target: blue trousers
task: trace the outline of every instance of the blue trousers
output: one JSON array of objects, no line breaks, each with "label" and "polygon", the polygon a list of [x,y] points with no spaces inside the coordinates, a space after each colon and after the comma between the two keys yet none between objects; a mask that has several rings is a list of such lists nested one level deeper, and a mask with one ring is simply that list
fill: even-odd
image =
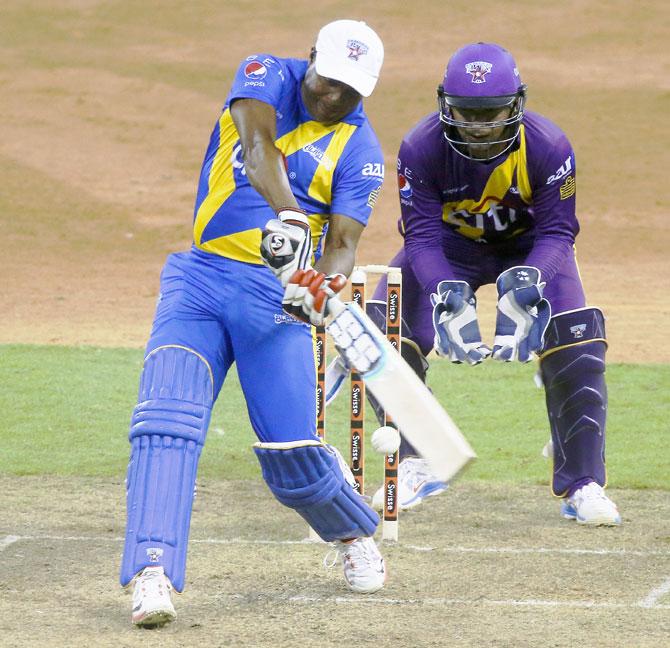
[{"label": "blue trousers", "polygon": [[280,442],[316,438],[316,378],[312,330],[310,326],[292,319],[282,311],[281,301],[283,288],[267,268],[191,250],[187,252],[169,255],[161,275],[159,300],[146,354],[163,345],[180,345],[196,351],[206,359],[212,370],[215,399],[231,366],[235,362],[253,430],[261,442]]}]

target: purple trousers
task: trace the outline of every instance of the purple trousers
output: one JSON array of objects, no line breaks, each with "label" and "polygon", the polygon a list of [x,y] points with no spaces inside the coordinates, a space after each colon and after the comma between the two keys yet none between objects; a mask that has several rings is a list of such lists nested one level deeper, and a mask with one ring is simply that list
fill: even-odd
[{"label": "purple trousers", "polygon": [[[555,495],[564,496],[591,479],[604,486],[606,478],[604,457],[607,396],[604,380],[604,359],[606,344],[604,337],[604,320],[591,326],[592,310],[585,308],[585,295],[574,255],[568,258],[545,287],[544,295],[551,304],[554,328],[566,328],[565,323],[583,327],[581,320],[588,321],[587,338],[574,345],[567,336],[569,325],[551,345],[557,347],[539,367],[545,384],[547,407],[554,447],[554,466],[552,488]],[[433,349],[434,331],[430,298],[419,284],[402,248],[388,264],[402,268],[402,293],[403,337],[414,341],[425,356]],[[449,261],[456,274],[455,279],[465,281],[476,291],[480,286],[495,283],[499,274],[510,267],[524,264],[527,252],[498,254],[488,250],[476,256],[450,254]],[[386,281],[384,277],[376,288],[373,299],[384,300],[386,295]],[[404,438],[400,452],[404,456],[417,453]],[[593,343],[583,344],[593,338]]]}]

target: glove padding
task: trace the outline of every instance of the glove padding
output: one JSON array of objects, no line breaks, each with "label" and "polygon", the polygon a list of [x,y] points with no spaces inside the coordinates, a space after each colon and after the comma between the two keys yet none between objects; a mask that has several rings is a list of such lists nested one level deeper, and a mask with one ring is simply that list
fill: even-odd
[{"label": "glove padding", "polygon": [[493,354],[495,360],[508,362],[512,361],[529,362],[542,348],[545,334],[551,315],[550,303],[543,296],[543,290],[546,284],[540,282],[541,274],[537,268],[530,266],[515,266],[501,273],[497,279],[496,284],[498,295],[497,315]]},{"label": "glove padding", "polygon": [[441,281],[437,287],[437,293],[431,293],[431,302],[433,306],[433,323],[435,330],[435,337],[434,346],[438,355],[449,358],[453,363],[461,363],[466,362],[472,365],[478,364],[491,354],[491,349],[482,343],[476,312],[476,298],[471,287],[465,281]]},{"label": "glove padding", "polygon": [[290,279],[286,287],[282,303],[283,309],[289,314],[298,319],[316,326],[323,325],[327,314],[327,304],[329,299],[341,291],[346,284],[347,278],[342,274],[336,274],[328,276],[310,268],[306,270],[296,270]]},{"label": "glove padding", "polygon": [[296,270],[304,270],[310,266],[312,253],[312,240],[308,221],[305,213],[292,209],[279,210],[278,217],[267,222],[262,232],[260,251],[263,261],[275,275],[285,288],[288,284],[289,280]]}]

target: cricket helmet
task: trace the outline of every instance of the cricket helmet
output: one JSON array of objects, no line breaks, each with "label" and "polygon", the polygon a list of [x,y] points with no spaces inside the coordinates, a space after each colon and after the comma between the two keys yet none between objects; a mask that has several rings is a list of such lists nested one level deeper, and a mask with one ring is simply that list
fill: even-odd
[{"label": "cricket helmet", "polygon": [[[526,90],[513,57],[507,50],[496,44],[479,42],[462,47],[452,56],[448,63],[443,82],[438,88],[438,109],[445,137],[454,150],[462,156],[479,161],[488,161],[509,150],[517,138],[524,112]],[[491,130],[491,134],[502,127],[502,133],[491,138],[479,137],[475,142],[467,138],[468,132]],[[508,106],[511,110],[506,118],[491,121],[486,119],[486,113],[493,115]],[[471,119],[463,120],[454,118],[451,108],[456,108],[461,115],[471,115]],[[492,146],[495,153],[489,157],[477,155],[477,151],[491,150]]]}]

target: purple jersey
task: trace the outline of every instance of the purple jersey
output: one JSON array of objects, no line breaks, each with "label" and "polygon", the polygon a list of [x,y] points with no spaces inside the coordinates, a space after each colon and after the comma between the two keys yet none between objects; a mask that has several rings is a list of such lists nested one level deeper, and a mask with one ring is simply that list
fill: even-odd
[{"label": "purple jersey", "polygon": [[525,112],[517,142],[509,152],[488,162],[473,161],[456,153],[445,139],[437,111],[425,117],[403,138],[398,157],[398,179],[401,209],[399,225],[408,259],[425,293],[435,292],[438,281],[456,278],[448,259],[456,259],[476,265],[483,256],[493,254],[525,254],[524,263],[539,268],[544,281],[549,281],[572,249],[579,227],[575,212],[575,161],[573,149],[564,133],[551,121],[533,112]]}]

